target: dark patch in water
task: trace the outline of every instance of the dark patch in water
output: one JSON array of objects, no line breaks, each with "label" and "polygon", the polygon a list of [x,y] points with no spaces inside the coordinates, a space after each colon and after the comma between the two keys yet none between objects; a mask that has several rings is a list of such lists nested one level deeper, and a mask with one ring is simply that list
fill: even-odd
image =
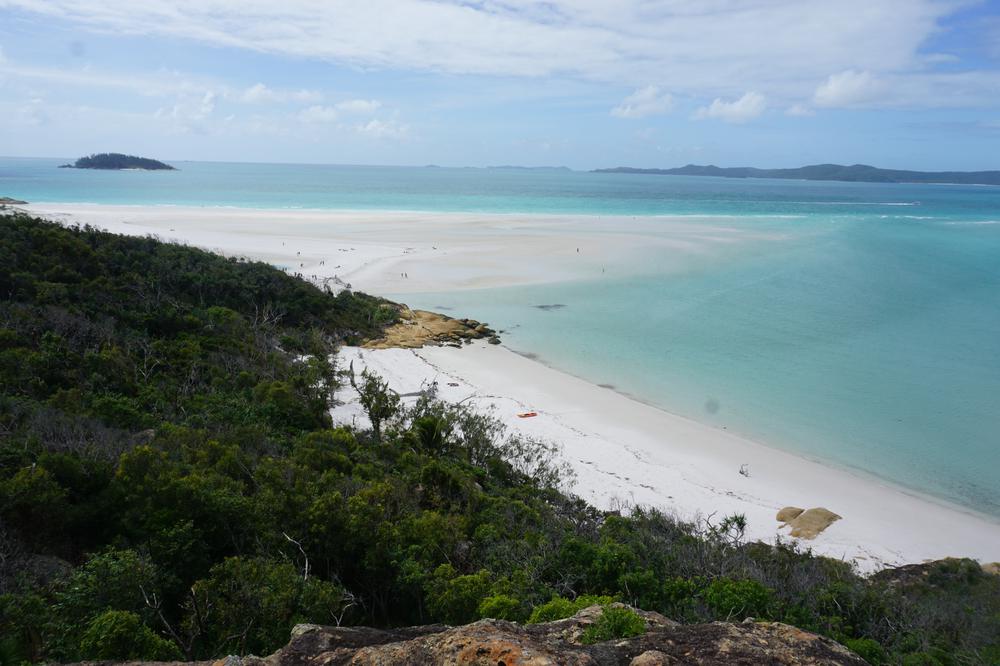
[{"label": "dark patch in water", "polygon": [[515,352],[520,355],[531,360],[539,360],[540,356],[538,354],[531,352]]},{"label": "dark patch in water", "polygon": [[438,305],[433,307],[436,310],[443,310],[447,311],[454,310],[454,308],[448,306]]},{"label": "dark patch in water", "polygon": [[542,304],[532,306],[545,311],[551,311],[561,309],[567,307],[566,304],[555,303],[557,304]]},{"label": "dark patch in water", "polygon": [[613,390],[615,390],[615,385],[607,383],[599,383],[598,386],[602,388]]}]

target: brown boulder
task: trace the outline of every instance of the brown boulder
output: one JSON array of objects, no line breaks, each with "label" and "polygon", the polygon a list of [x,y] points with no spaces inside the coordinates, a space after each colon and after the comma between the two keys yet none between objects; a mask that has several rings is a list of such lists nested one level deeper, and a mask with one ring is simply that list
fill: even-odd
[{"label": "brown boulder", "polygon": [[822,507],[809,509],[804,511],[795,507],[785,507],[777,514],[777,519],[789,527],[791,536],[806,539],[813,539],[825,530],[834,522],[841,519],[840,516]]},{"label": "brown boulder", "polygon": [[776,520],[783,523],[786,523],[794,519],[804,512],[804,510],[800,508],[792,506],[782,508],[777,514]]},{"label": "brown boulder", "polygon": [[677,659],[657,650],[649,650],[631,660],[628,666],[670,666],[679,663]]}]

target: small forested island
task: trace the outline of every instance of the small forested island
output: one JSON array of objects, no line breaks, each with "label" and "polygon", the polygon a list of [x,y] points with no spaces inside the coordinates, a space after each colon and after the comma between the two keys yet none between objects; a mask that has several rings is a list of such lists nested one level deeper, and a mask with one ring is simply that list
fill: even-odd
[{"label": "small forested island", "polygon": [[77,159],[73,164],[60,165],[60,168],[115,170],[177,170],[172,165],[153,159],[118,153],[99,153]]},{"label": "small forested island", "polygon": [[[923,563],[861,577],[845,562],[813,555],[792,542],[747,542],[743,515],[714,517],[688,524],[650,506],[601,511],[562,491],[568,469],[550,444],[505,434],[502,424],[466,404],[441,402],[432,386],[406,404],[377,376],[337,367],[337,347],[376,339],[399,320],[401,305],[347,290],[334,294],[264,263],[227,258],[198,249],[55,223],[16,213],[0,215],[0,664],[126,660],[206,660],[242,654],[244,666],[323,664],[515,663],[519,654],[537,654],[538,663],[757,663],[994,664],[1000,657],[1000,576],[967,558]],[[344,390],[357,394],[372,426],[336,426],[329,410]]]},{"label": "small forested island", "polygon": [[732,167],[726,168],[709,165],[704,166],[690,164],[683,167],[667,169],[622,167],[599,169],[593,171],[599,173],[617,173],[663,175],[709,176],[731,178],[759,178],[894,183],[974,184],[979,185],[1000,185],[1000,171],[954,172],[930,172],[884,169],[862,164],[849,165],[824,164],[782,169],[762,169],[751,167]]}]

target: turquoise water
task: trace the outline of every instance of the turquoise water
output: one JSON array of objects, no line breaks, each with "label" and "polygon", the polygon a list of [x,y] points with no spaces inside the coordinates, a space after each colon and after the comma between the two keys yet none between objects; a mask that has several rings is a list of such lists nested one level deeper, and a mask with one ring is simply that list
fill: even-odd
[{"label": "turquoise water", "polygon": [[[182,171],[167,173],[55,170],[59,160],[0,159],[0,195],[38,201],[229,206],[558,213],[631,216],[684,215],[694,224],[718,224],[784,235],[780,242],[756,242],[678,272],[661,270],[656,261],[637,262],[629,272],[591,281],[456,293],[407,295],[404,300],[417,307],[448,307],[506,330],[506,344],[596,383],[608,383],[647,402],[815,458],[855,468],[1000,517],[1000,187],[865,184],[666,177],[551,171],[178,163]],[[643,218],[644,228],[655,227],[658,218]]]}]

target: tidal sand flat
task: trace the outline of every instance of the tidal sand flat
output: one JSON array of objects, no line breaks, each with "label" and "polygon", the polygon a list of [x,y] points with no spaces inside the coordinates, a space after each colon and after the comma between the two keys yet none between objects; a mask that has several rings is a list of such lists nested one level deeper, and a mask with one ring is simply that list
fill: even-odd
[{"label": "tidal sand flat", "polygon": [[697,218],[639,218],[616,216],[406,212],[400,211],[273,210],[217,207],[145,206],[40,203],[23,207],[30,212],[70,223],[90,224],[118,233],[155,235],[165,240],[185,242],[230,256],[245,256],[263,260],[315,281],[335,278],[372,294],[405,294],[517,286],[593,279],[646,265],[679,272],[704,262],[708,256],[723,257],[743,244],[781,239],[781,234],[770,230],[755,231],[718,223],[699,223]]},{"label": "tidal sand flat", "polygon": [[[678,416],[531,360],[508,349],[475,345],[469,348],[377,351],[345,350],[345,356],[373,366],[402,393],[418,390],[422,382],[437,380],[443,397],[496,406],[496,414],[513,429],[561,443],[578,476],[574,492],[604,507],[627,503],[652,504],[686,519],[716,519],[730,513],[745,513],[749,521],[749,537],[769,541],[784,534],[774,516],[783,506],[824,507],[843,517],[807,544],[817,552],[854,561],[864,570],[951,555],[996,560],[1000,551],[1000,527],[991,519],[910,493],[870,477],[823,465],[698,421]],[[586,282],[655,262],[660,271],[690,272],[724,263],[737,254],[753,253],[788,240],[773,224],[749,227],[693,218],[640,218],[623,225],[620,217],[310,211],[40,204],[29,210],[70,223],[88,223],[121,233],[152,234],[228,254],[266,260],[321,283],[332,280],[372,293],[398,296],[465,291],[474,298],[482,288],[516,287],[529,290],[542,285]],[[346,421],[359,416],[350,403],[336,413]],[[538,417],[518,419],[517,412],[537,411]],[[535,309],[545,315],[564,311]],[[543,300],[524,307],[554,304]]]}]

